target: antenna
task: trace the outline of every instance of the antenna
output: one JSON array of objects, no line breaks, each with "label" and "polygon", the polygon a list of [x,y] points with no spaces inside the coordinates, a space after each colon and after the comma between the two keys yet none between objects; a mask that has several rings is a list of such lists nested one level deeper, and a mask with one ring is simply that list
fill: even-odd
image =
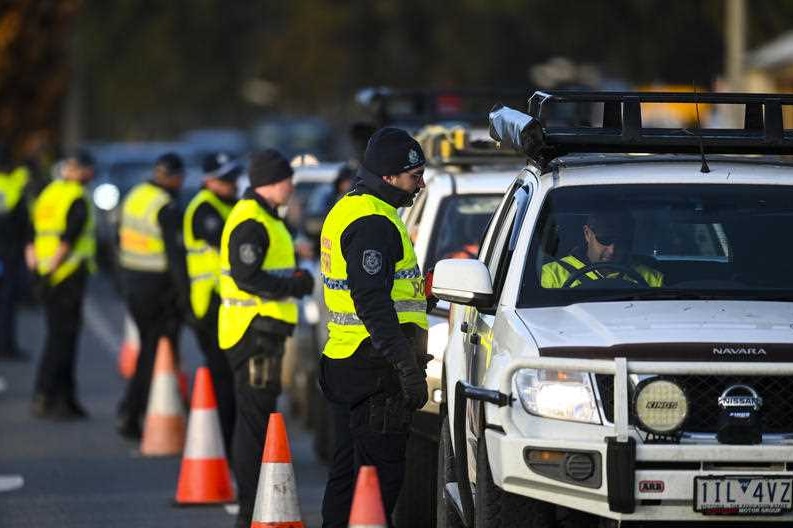
[{"label": "antenna", "polygon": [[695,107],[697,125],[699,141],[699,145],[702,164],[700,169],[701,173],[709,173],[710,171],[705,155],[704,147],[704,143],[702,137],[702,129],[698,104],[699,102],[699,93],[696,87],[692,81],[693,90],[696,96]]}]

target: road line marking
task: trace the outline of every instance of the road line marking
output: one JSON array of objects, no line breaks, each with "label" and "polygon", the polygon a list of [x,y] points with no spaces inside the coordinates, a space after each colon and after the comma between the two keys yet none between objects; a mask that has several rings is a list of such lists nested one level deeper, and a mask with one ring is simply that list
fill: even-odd
[{"label": "road line marking", "polygon": [[239,509],[239,505],[237,504],[225,504],[224,508],[227,514],[232,515],[238,515]]},{"label": "road line marking", "polygon": [[97,305],[97,303],[88,296],[84,305],[87,324],[90,329],[100,342],[108,355],[114,360],[116,359],[118,350],[120,350],[122,339],[120,333],[112,331],[112,325],[108,319]]},{"label": "road line marking", "polygon": [[6,381],[3,377],[0,377],[0,393],[1,393],[7,390],[8,386],[7,382]]},{"label": "road line marking", "polygon": [[0,492],[12,491],[23,487],[24,483],[24,478],[20,475],[0,475]]}]

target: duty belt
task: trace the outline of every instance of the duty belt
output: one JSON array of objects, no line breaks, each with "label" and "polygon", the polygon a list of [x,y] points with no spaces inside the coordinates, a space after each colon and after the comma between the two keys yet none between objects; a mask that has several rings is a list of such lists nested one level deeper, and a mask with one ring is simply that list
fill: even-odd
[{"label": "duty belt", "polygon": [[[342,325],[359,325],[363,324],[360,318],[354,313],[329,311],[329,321],[335,324]],[[396,301],[393,303],[396,312],[420,312],[422,313],[426,311],[426,301]]]}]

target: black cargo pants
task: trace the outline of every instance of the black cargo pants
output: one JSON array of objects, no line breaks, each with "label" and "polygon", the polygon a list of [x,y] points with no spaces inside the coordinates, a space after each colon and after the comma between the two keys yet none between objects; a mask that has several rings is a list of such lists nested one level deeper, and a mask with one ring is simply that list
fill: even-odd
[{"label": "black cargo pants", "polygon": [[266,332],[249,327],[239,342],[227,352],[234,375],[234,381],[236,404],[236,417],[232,445],[232,467],[236,477],[239,511],[236,523],[237,528],[249,528],[254,508],[265,438],[270,414],[276,410],[277,398],[281,391],[281,365],[284,352],[285,336]]},{"label": "black cargo pants", "polygon": [[320,363],[320,383],[326,396],[331,402],[331,409],[336,441],[336,448],[329,474],[322,506],[323,528],[347,527],[358,471],[362,465],[376,466],[386,516],[388,520],[397,502],[404,476],[406,445],[412,412],[405,408],[396,371],[385,359],[376,356],[371,346],[365,343],[350,358],[338,360],[322,357]]}]

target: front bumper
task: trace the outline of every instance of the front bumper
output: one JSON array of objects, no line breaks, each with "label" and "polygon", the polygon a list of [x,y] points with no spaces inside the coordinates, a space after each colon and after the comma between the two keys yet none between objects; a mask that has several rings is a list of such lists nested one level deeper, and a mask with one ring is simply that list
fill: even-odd
[{"label": "front bumper", "polygon": [[[774,444],[746,445],[727,445],[708,443],[646,444],[635,430],[628,425],[628,375],[632,373],[667,375],[693,374],[786,376],[793,375],[793,365],[784,363],[768,364],[746,363],[685,363],[629,362],[624,359],[587,361],[552,358],[523,358],[510,362],[500,374],[500,393],[509,400],[515,370],[527,368],[583,371],[614,375],[614,425],[605,426],[577,424],[582,434],[570,434],[571,423],[532,417],[530,426],[516,424],[515,418],[525,416],[520,404],[486,405],[488,423],[498,426],[485,431],[490,465],[495,483],[507,491],[616,520],[633,521],[710,521],[744,523],[757,521],[790,524],[793,520],[793,512],[772,516],[742,516],[707,515],[694,511],[694,477],[741,475],[749,477],[773,476],[793,478],[793,440],[783,440]],[[599,488],[586,487],[543,476],[529,468],[525,455],[526,449],[598,453],[602,463],[598,469],[602,478]],[[609,450],[609,444],[635,444],[635,449]],[[547,434],[558,423],[561,434]]]}]

